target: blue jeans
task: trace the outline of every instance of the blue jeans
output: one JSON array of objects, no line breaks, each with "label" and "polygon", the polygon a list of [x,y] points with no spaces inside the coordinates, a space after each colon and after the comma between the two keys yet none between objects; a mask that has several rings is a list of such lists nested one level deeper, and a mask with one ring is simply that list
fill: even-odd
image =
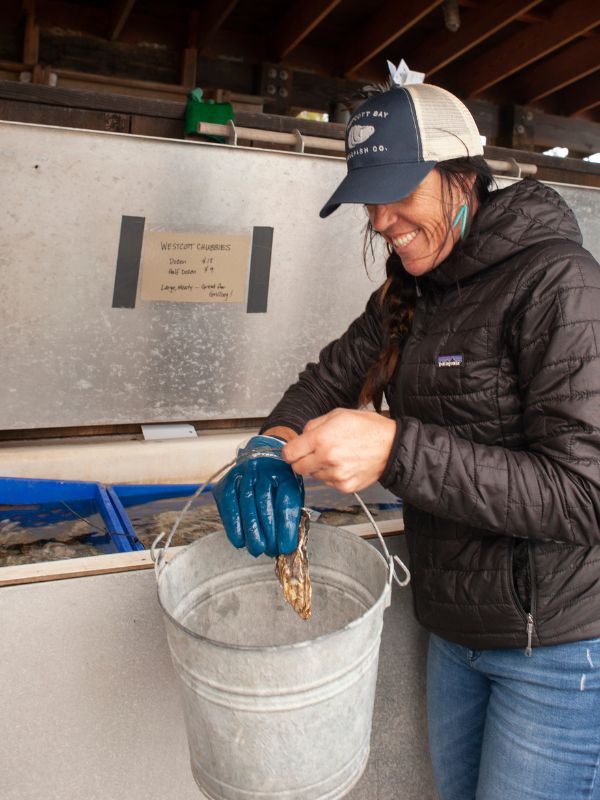
[{"label": "blue jeans", "polygon": [[535,648],[531,657],[525,657],[523,649],[471,650],[431,635],[429,646],[427,681],[429,736],[434,775],[440,800],[600,800],[600,638],[561,645]]}]

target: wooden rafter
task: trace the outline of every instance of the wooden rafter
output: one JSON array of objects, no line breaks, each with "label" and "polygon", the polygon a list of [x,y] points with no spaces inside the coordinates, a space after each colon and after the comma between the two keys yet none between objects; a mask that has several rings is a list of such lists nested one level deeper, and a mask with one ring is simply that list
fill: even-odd
[{"label": "wooden rafter", "polygon": [[552,14],[548,22],[526,28],[513,36],[506,42],[492,48],[466,65],[453,76],[462,96],[470,97],[475,96],[583,34],[600,23],[600,3],[592,3],[588,0],[569,0],[560,5]]},{"label": "wooden rafter", "polygon": [[579,41],[552,58],[530,68],[527,73],[519,82],[516,89],[521,100],[527,104],[535,102],[590,74],[600,67],[600,36],[594,36]]},{"label": "wooden rafter", "polygon": [[443,0],[407,0],[403,3],[396,0],[388,0],[381,9],[370,18],[364,28],[348,45],[345,49],[348,54],[344,68],[344,75],[352,77],[366,63],[375,57],[386,47],[415,25],[424,17],[441,4]]},{"label": "wooden rafter", "polygon": [[309,33],[321,23],[323,19],[333,11],[342,0],[297,0],[279,24],[275,34],[276,59],[281,60],[297,47]]},{"label": "wooden rafter", "polygon": [[562,113],[571,116],[585,112],[600,106],[600,72],[596,71],[564,90],[559,97],[560,109]]},{"label": "wooden rafter", "polygon": [[113,0],[111,11],[111,21],[109,35],[110,41],[116,41],[119,37],[130,15],[136,0]]},{"label": "wooden rafter", "polygon": [[460,29],[455,33],[449,33],[441,24],[438,32],[428,38],[426,47],[420,46],[407,55],[408,63],[416,69],[425,72],[428,77],[443,68],[516,19],[522,20],[525,13],[540,3],[542,0],[507,0],[506,2],[487,4],[465,14]]},{"label": "wooden rafter", "polygon": [[197,39],[193,43],[197,48],[199,53],[203,53],[212,39],[222,26],[225,21],[230,15],[237,4],[239,0],[228,0],[225,2],[216,2],[213,0],[205,0],[197,9],[198,28]]}]

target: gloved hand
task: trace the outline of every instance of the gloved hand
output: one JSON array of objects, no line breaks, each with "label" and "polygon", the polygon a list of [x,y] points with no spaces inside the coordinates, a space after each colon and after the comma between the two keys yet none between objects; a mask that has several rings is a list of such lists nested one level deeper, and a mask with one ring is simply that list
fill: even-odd
[{"label": "gloved hand", "polygon": [[[273,436],[258,435],[251,438],[244,448],[238,449],[237,462],[214,487],[213,494],[228,537],[236,548],[246,547],[254,557],[264,553],[270,556],[291,553],[297,548],[299,522],[301,509],[304,503],[304,482],[279,455],[285,442]],[[276,451],[271,455],[260,455],[267,451]]]}]

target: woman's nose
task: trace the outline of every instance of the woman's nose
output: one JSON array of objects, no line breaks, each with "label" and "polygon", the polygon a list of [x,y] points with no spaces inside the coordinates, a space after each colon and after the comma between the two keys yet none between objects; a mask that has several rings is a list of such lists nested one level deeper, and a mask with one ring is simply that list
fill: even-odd
[{"label": "woman's nose", "polygon": [[372,227],[378,232],[383,232],[391,225],[393,214],[390,205],[384,204],[374,204],[368,206],[368,211]]}]

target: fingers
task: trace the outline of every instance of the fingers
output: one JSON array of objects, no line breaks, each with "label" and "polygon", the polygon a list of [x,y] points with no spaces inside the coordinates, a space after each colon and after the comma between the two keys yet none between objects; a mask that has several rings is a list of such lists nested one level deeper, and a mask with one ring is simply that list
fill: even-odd
[{"label": "fingers", "polygon": [[253,557],[263,554],[270,556],[292,552],[296,549],[300,514],[304,501],[304,491],[302,481],[287,464],[280,461],[274,463],[272,459],[258,458],[233,468],[215,487],[213,492],[228,538],[238,548],[246,547]]},{"label": "fingers", "polygon": [[291,473],[278,482],[275,500],[275,528],[277,532],[277,544],[278,552],[285,554],[292,553],[298,546],[298,533],[301,511],[304,501],[303,492],[298,483],[298,479]]},{"label": "fingers", "polygon": [[273,496],[275,489],[272,478],[270,473],[267,474],[258,474],[254,488],[254,494],[257,511],[259,525],[264,535],[265,547],[265,553],[270,556],[278,555],[275,514]]},{"label": "fingers", "polygon": [[238,499],[238,485],[242,476],[235,471],[231,471],[216,485],[213,491],[213,495],[227,535],[232,544],[237,548],[241,548],[245,546],[245,540],[239,508]]},{"label": "fingers", "polygon": [[307,422],[303,429],[303,433],[309,432],[313,430],[321,425],[330,419],[332,415],[336,415],[337,409],[336,410],[312,419]]},{"label": "fingers", "polygon": [[[331,430],[331,421],[344,414],[344,409],[335,409],[330,412],[307,422],[301,435],[285,445],[282,451],[282,456],[289,464],[294,466],[295,471],[305,475],[313,474],[309,471],[302,471],[296,468],[297,462],[311,455],[319,453],[331,441],[335,441],[335,430]],[[302,469],[307,469],[305,461]]]},{"label": "fingers", "polygon": [[256,462],[251,461],[246,464],[246,468],[239,483],[238,498],[244,536],[247,549],[254,556],[259,556],[266,551],[267,543],[260,524],[255,500]]}]

